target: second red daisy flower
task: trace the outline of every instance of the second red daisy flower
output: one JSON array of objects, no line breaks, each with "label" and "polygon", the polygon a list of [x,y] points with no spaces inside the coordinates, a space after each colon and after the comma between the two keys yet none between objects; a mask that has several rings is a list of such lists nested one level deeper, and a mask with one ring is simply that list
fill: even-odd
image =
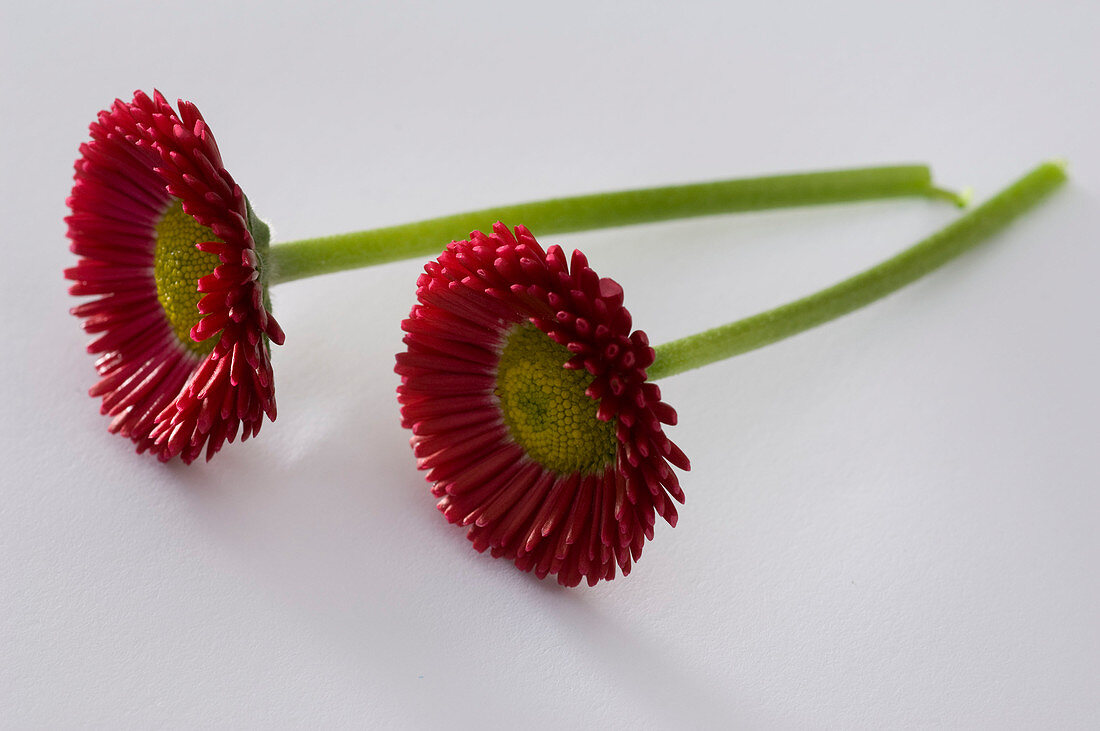
[{"label": "second red daisy flower", "polygon": [[469,537],[479,551],[488,549],[543,577],[554,573],[564,586],[615,578],[617,566],[626,575],[653,533],[657,515],[674,525],[683,495],[672,467],[689,470],[688,458],[665,435],[662,424],[675,424],[676,412],[662,401],[657,385],[646,382],[646,370],[655,356],[644,332],[634,330],[618,283],[597,276],[579,251],[569,261],[557,245],[544,252],[528,230],[519,226],[514,234],[498,222],[489,236],[476,231],[467,241],[453,242],[437,260],[428,264],[418,283],[418,304],[403,324],[408,351],[398,355],[396,371],[403,376],[399,394],[404,425],[412,429],[415,450],[447,520],[469,526]]},{"label": "second red daisy flower", "polygon": [[880,264],[821,291],[766,312],[651,348],[644,333],[632,330],[621,288],[612,280],[598,278],[579,251],[568,262],[558,246],[544,252],[524,226],[514,233],[498,223],[489,237],[476,231],[468,240],[453,242],[418,280],[418,302],[403,325],[407,350],[396,357],[403,425],[412,429],[414,451],[447,520],[466,526],[476,549],[513,560],[518,568],[570,585],[615,578],[616,565],[625,575],[638,558],[658,515],[676,524],[674,501],[684,501],[673,466],[689,470],[687,458],[665,435],[662,426],[676,423],[676,415],[652,382],[759,348],[832,320],[887,295],[965,253],[1050,194],[1067,179],[1062,164],[1044,163],[956,222]]}]

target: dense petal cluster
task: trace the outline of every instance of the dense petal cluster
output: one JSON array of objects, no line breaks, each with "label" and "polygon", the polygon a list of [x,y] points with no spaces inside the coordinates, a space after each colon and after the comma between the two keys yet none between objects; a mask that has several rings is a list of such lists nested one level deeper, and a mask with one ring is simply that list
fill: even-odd
[{"label": "dense petal cluster", "polygon": [[80,147],[67,219],[71,250],[82,259],[65,273],[72,294],[96,297],[72,309],[87,332],[98,335],[87,350],[100,356],[95,365],[101,379],[89,392],[102,400],[102,412],[114,417],[108,428],[133,440],[139,452],[149,451],[165,461],[177,455],[190,464],[205,448],[207,460],[239,431],[243,440],[258,433],[265,413],[274,420],[276,413],[268,340],[281,344],[285,337],[267,308],[255,233],[266,247],[266,227],[254,217],[239,186],[224,168],[215,139],[195,105],[180,100],[177,112],[157,91],[152,98],[138,91],[130,104],[118,100],[90,126],[91,140]]},{"label": "dense petal cluster", "polygon": [[[585,578],[590,585],[628,573],[654,529],[657,514],[675,526],[677,514],[673,501],[684,501],[673,467],[689,470],[688,458],[665,435],[661,424],[676,424],[676,412],[661,400],[659,388],[645,379],[655,354],[643,332],[633,330],[620,285],[595,273],[579,251],[568,260],[557,245],[544,251],[524,226],[511,231],[498,222],[490,236],[476,231],[469,240],[451,243],[418,279],[418,303],[403,324],[408,351],[398,354],[396,370],[403,378],[398,391],[404,427],[411,428],[413,449],[447,520],[469,527],[468,536],[477,550],[513,560],[519,568],[573,587]],[[578,408],[578,397],[591,408]]]}]

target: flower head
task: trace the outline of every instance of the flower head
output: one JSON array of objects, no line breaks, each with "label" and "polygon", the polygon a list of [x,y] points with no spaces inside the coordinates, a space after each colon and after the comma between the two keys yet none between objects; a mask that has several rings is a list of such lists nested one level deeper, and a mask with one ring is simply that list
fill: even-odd
[{"label": "flower head", "polygon": [[672,500],[684,501],[673,466],[689,470],[688,458],[664,435],[662,424],[676,424],[676,412],[661,400],[659,387],[646,381],[646,370],[655,357],[644,332],[631,330],[632,318],[623,305],[623,289],[611,279],[600,279],[577,250],[568,262],[559,246],[544,251],[524,226],[511,231],[498,222],[489,236],[475,231],[467,241],[452,242],[438,259],[429,263],[418,281],[418,302],[403,325],[407,350],[397,356],[396,372],[403,377],[398,391],[404,427],[411,428],[413,449],[448,521],[469,526],[468,537],[479,552],[487,549],[542,578],[553,573],[564,586],[614,579],[617,567],[625,576],[653,533],[657,514],[674,526],[678,515]]},{"label": "flower head", "polygon": [[87,332],[98,335],[87,350],[99,356],[95,366],[101,378],[89,394],[103,399],[101,411],[113,417],[109,429],[133,440],[139,452],[150,451],[164,461],[178,455],[188,464],[206,450],[207,460],[240,430],[243,440],[258,433],[265,413],[273,420],[276,414],[268,340],[281,344],[285,336],[268,310],[261,261],[268,239],[267,227],[254,215],[242,191],[225,169],[215,140],[195,105],[180,100],[177,112],[158,91],[150,98],[139,90],[129,104],[118,100],[90,126],[91,141],[81,146],[69,203],[72,213],[67,219],[71,250],[82,259],[65,273],[72,294],[97,297],[72,309]]}]

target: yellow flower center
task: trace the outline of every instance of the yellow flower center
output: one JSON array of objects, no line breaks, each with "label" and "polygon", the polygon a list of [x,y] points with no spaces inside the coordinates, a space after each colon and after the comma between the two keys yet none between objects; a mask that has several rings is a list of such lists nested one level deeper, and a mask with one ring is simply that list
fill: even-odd
[{"label": "yellow flower center", "polygon": [[596,417],[598,401],[584,394],[593,377],[585,370],[566,370],[562,366],[573,354],[529,323],[514,328],[507,337],[499,362],[495,394],[499,399],[503,417],[512,438],[533,459],[548,469],[563,474],[578,472],[586,474],[596,473],[614,462],[617,448],[615,421],[603,422]]},{"label": "yellow flower center", "polygon": [[220,241],[208,227],[202,225],[183,211],[182,202],[177,199],[172,203],[155,228],[156,234],[154,273],[158,299],[176,336],[183,345],[198,355],[207,355],[216,344],[217,338],[212,336],[201,342],[192,341],[190,331],[201,319],[197,304],[203,295],[197,289],[197,279],[212,273],[221,262],[217,255],[197,249],[196,244],[207,241]]}]

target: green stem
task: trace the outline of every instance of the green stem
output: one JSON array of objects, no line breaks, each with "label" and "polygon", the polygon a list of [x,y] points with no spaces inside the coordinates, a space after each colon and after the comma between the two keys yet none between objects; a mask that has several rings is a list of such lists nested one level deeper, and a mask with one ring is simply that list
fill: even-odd
[{"label": "green stem", "polygon": [[940,231],[882,263],[820,292],[754,316],[658,346],[656,360],[648,370],[649,379],[660,379],[738,355],[784,339],[844,315],[879,299],[924,276],[987,239],[1039,202],[1066,180],[1064,163],[1048,162],[1039,166],[983,204]]},{"label": "green stem", "polygon": [[904,165],[739,179],[567,197],[481,210],[367,231],[302,240],[271,246],[265,263],[270,284],[405,259],[437,255],[449,241],[466,238],[472,230],[486,229],[498,221],[524,225],[541,235],[547,235],[673,219],[733,212],[906,196],[916,196],[950,200],[960,206],[966,205],[966,197],[933,186],[929,169],[921,165]]}]

